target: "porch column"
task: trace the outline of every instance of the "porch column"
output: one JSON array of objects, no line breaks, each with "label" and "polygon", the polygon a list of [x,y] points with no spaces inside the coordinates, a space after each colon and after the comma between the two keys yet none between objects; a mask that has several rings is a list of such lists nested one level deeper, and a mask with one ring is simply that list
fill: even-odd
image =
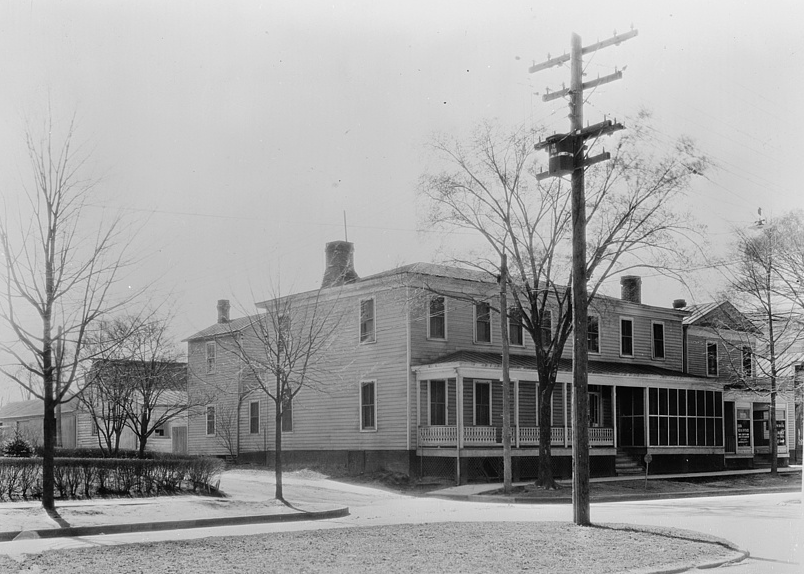
[{"label": "porch column", "polygon": [[415,395],[416,399],[416,414],[417,418],[416,437],[416,446],[417,450],[420,446],[420,435],[422,423],[422,418],[421,407],[422,399],[421,382],[417,373],[416,380],[416,391]]},{"label": "porch column", "polygon": [[649,413],[649,403],[650,387],[645,387],[643,393],[643,411],[644,413],[643,422],[646,440],[645,443],[647,451],[650,452],[651,438],[650,434]]},{"label": "porch column", "polygon": [[463,437],[464,433],[463,424],[463,377],[460,371],[456,368],[456,401],[455,399],[457,433],[456,434],[456,483],[459,487],[462,483],[461,470],[461,459],[460,452],[464,442]]},{"label": "porch column", "polygon": [[515,447],[519,448],[520,444],[519,431],[519,380],[517,379],[513,381],[514,395],[514,417],[515,439]]},{"label": "porch column", "polygon": [[564,425],[564,447],[568,447],[568,429],[567,404],[567,397],[570,388],[568,384],[562,382],[562,417]]},{"label": "porch column", "polygon": [[612,413],[613,435],[613,444],[614,448],[618,448],[618,428],[617,395],[617,387],[615,384],[612,388]]}]

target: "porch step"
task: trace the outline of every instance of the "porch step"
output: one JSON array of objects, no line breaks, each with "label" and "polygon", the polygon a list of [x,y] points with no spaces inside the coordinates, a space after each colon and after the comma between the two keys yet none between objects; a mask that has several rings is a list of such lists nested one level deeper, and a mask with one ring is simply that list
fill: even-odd
[{"label": "porch step", "polygon": [[618,476],[625,475],[631,475],[644,474],[644,469],[640,463],[631,456],[625,453],[617,453],[615,460],[615,471]]}]

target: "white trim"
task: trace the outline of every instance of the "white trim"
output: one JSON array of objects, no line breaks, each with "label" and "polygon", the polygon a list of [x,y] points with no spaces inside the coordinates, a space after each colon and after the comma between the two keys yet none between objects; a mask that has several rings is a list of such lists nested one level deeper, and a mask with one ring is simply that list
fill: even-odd
[{"label": "white trim", "polygon": [[[601,317],[599,313],[587,313],[588,319],[592,317],[597,318],[597,323],[598,329],[597,333],[598,339],[598,351],[587,350],[589,354],[598,355],[602,355],[602,324]],[[588,323],[587,325],[587,331],[588,329]]]},{"label": "white trim", "polygon": [[[206,406],[204,423],[205,425],[205,437],[213,437],[217,436],[217,411],[216,404],[211,404]],[[213,415],[213,432],[209,434],[209,419],[210,409],[212,409]]]},{"label": "white trim", "polygon": [[[718,342],[715,340],[707,339],[705,342],[705,369],[707,377],[719,377],[719,353]],[[715,353],[715,373],[710,373],[709,368],[709,350],[710,344],[714,345]]]},{"label": "white trim", "polygon": [[[632,358],[635,356],[634,349],[635,345],[634,328],[634,321],[633,317],[625,316],[619,316],[619,356],[624,357]],[[624,321],[630,322],[631,326],[631,353],[627,354],[623,352],[623,337],[622,326]]]},{"label": "white trim", "polygon": [[[360,299],[358,307],[358,341],[360,345],[364,345],[376,343],[377,337],[377,310],[376,297],[372,295],[372,296]],[[372,326],[371,337],[363,341],[362,323],[363,325],[363,303],[367,301],[372,301]]]},{"label": "white trim", "polygon": [[[519,324],[520,334],[522,344],[516,344],[511,341],[511,311],[509,310],[507,314],[507,325],[508,329],[509,341],[510,346],[517,348],[525,348],[526,344],[525,329],[522,320],[522,316],[520,316]],[[515,306],[509,309],[519,312],[519,308]]]},{"label": "white trim", "polygon": [[[260,434],[262,422],[260,400],[250,400],[249,403],[248,419],[249,423],[249,434]],[[257,432],[252,431],[251,423],[252,419],[252,413],[251,409],[253,404],[257,404]]]},{"label": "white trim", "polygon": [[488,416],[489,424],[484,426],[493,426],[492,415],[493,411],[492,404],[492,384],[491,380],[485,379],[473,379],[472,401],[473,407],[472,418],[473,422],[473,426],[479,426],[477,422],[477,387],[479,384],[488,386],[489,399],[488,410]]},{"label": "white trim", "polygon": [[[434,378],[427,380],[427,420],[428,426],[441,426],[432,424],[431,416],[432,412],[431,405],[432,405],[431,396],[431,383],[434,381],[440,381],[444,383],[444,393],[445,397],[444,402],[444,425],[448,425],[448,413],[449,409],[448,394],[449,396],[448,388],[449,378]],[[461,404],[457,396],[456,397],[456,403]],[[457,383],[456,385],[456,393],[457,395]]]},{"label": "white trim", "polygon": [[[651,355],[653,360],[657,360],[662,361],[666,360],[667,353],[666,336],[666,330],[664,321],[651,320],[651,331],[650,335],[651,341]],[[656,325],[661,325],[662,329],[662,356],[658,357],[656,353],[654,329]]]},{"label": "white trim", "polygon": [[[213,339],[205,341],[205,352],[206,370],[206,374],[215,374],[217,371],[217,341]],[[210,355],[210,349],[212,349],[212,353]]]},{"label": "white trim", "polygon": [[[359,382],[359,428],[360,432],[377,432],[378,428],[378,387],[376,379],[366,379]],[[373,385],[373,427],[364,427],[363,410],[363,392],[364,385]]]},{"label": "white trim", "polygon": [[[427,336],[427,340],[442,341],[448,341],[447,320],[447,300],[445,296],[439,295],[433,295],[427,299],[426,307],[427,306],[426,312],[427,318],[426,324]],[[431,303],[433,300],[439,298],[443,300],[443,321],[444,337],[433,337],[431,333],[431,320],[433,317],[431,314]]]},{"label": "white trim", "polygon": [[[473,342],[476,344],[485,345],[489,345],[493,344],[493,331],[492,324],[493,326],[491,304],[488,302],[482,301],[473,303]],[[478,305],[484,305],[488,306],[489,341],[479,341],[478,338],[477,328],[478,322]]]}]

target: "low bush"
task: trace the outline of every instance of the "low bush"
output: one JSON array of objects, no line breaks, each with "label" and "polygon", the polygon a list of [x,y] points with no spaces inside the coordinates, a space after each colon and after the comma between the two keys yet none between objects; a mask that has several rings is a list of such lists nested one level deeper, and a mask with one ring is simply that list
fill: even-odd
[{"label": "low bush", "polygon": [[[195,491],[201,489],[212,490],[217,488],[215,482],[224,468],[223,461],[213,458],[178,456],[161,456],[153,459],[59,458],[55,460],[54,474],[56,491],[61,499],[97,496],[152,496],[180,491],[183,487]],[[42,486],[42,458],[19,458],[5,457],[0,459],[0,500],[37,498],[41,496]]]},{"label": "low bush", "polygon": [[34,448],[17,430],[11,438],[2,445],[2,453],[4,457],[31,457],[34,453]]}]

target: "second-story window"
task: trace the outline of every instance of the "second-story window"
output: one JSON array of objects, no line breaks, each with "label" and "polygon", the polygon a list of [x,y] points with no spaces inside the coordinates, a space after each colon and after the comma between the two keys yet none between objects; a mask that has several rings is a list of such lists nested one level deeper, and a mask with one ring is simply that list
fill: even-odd
[{"label": "second-story window", "polygon": [[489,303],[482,302],[475,305],[475,341],[482,343],[491,343],[491,309]]},{"label": "second-story window", "polygon": [[360,301],[360,342],[363,343],[375,342],[375,302],[373,298]]},{"label": "second-story window", "polygon": [[542,347],[545,348],[550,346],[552,339],[552,310],[544,309],[542,314],[540,327],[541,331],[541,335]]},{"label": "second-story window", "polygon": [[508,313],[509,339],[510,344],[516,346],[523,346],[524,342],[522,316],[519,308],[511,308]]},{"label": "second-story window", "polygon": [[653,322],[652,325],[652,335],[653,357],[655,359],[665,359],[665,342],[664,323]]},{"label": "second-story window", "polygon": [[210,374],[215,373],[216,369],[216,341],[208,341],[206,344],[206,357],[207,373]]},{"label": "second-story window", "polygon": [[446,325],[445,302],[445,298],[440,296],[430,298],[428,313],[428,337],[431,339],[446,339]]},{"label": "second-story window", "polygon": [[718,376],[718,348],[716,342],[707,341],[706,345],[707,361],[707,375],[712,376]]},{"label": "second-story window", "polygon": [[620,324],[621,346],[620,354],[623,356],[633,356],[633,320],[629,318],[621,318]]},{"label": "second-story window", "polygon": [[753,371],[752,352],[750,346],[743,346],[741,352],[742,350],[742,368],[744,378],[749,378],[753,377]]},{"label": "second-story window", "polygon": [[588,351],[590,353],[600,353],[600,336],[599,317],[595,315],[589,315],[587,327]]}]

